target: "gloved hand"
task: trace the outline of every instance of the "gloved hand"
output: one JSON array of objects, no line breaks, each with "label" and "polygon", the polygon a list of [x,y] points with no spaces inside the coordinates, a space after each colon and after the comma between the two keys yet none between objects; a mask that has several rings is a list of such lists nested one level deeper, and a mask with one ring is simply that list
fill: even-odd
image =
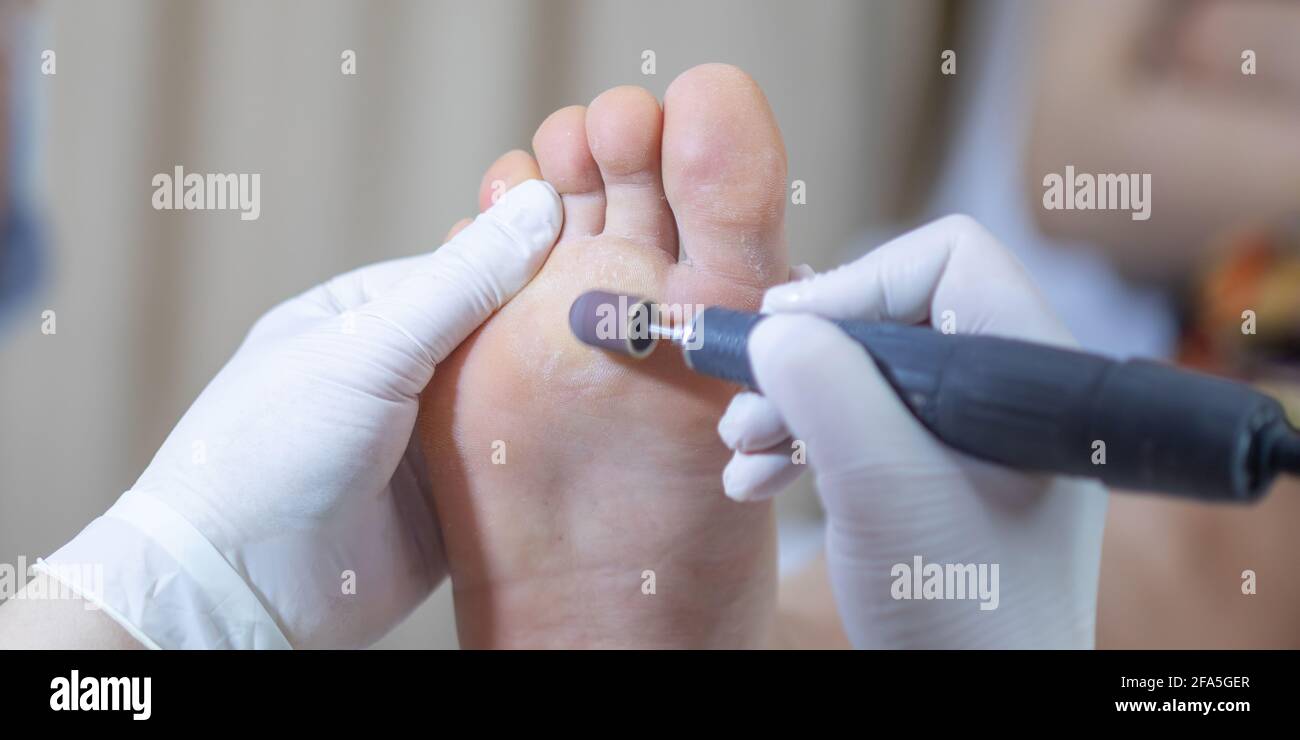
[{"label": "gloved hand", "polygon": [[525,285],[545,260],[564,219],[560,201],[549,184],[534,180],[517,186],[446,244],[430,254],[373,265],[339,276],[271,310],[255,325],[240,349],[189,409],[131,491],[40,567],[56,578],[78,564],[103,564],[103,594],[86,594],[145,645],[168,648],[356,647],[370,644],[391,629],[430,593],[446,574],[438,530],[412,435],[420,396],[438,364],[499,307]]},{"label": "gloved hand", "polygon": [[[771,496],[797,475],[800,466],[792,464],[792,438],[803,442],[828,519],[826,548],[832,584],[845,629],[856,647],[1091,647],[1094,643],[1096,599],[1106,492],[1097,482],[1024,474],[983,463],[947,448],[919,424],[885,382],[863,348],[825,320],[808,315],[776,315],[755,327],[748,346],[761,395],[740,393],[718,425],[721,437],[736,453],[723,475],[727,495],[743,501]],[[764,312],[811,314],[832,318],[942,324],[947,318],[958,332],[985,333],[1065,346],[1074,344],[1017,262],[988,232],[968,217],[952,215],[904,235],[855,262],[809,280],[774,287],[765,295]],[[926,599],[913,588],[931,565],[984,564],[994,599]]]}]

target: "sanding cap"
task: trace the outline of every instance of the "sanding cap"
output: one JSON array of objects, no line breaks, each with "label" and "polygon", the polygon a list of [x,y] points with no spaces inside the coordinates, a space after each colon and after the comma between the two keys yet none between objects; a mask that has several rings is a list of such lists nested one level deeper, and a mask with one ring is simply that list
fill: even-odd
[{"label": "sanding cap", "polygon": [[596,290],[584,293],[575,300],[569,312],[569,325],[574,336],[583,343],[593,347],[638,359],[649,356],[657,344],[659,338],[652,333],[653,306],[650,301],[633,296]]}]

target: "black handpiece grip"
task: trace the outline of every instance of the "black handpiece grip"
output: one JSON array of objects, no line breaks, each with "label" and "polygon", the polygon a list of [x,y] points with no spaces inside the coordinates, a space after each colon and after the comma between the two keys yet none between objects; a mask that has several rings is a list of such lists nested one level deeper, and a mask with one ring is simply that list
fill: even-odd
[{"label": "black handpiece grip", "polygon": [[[1203,500],[1249,501],[1263,495],[1273,476],[1259,430],[1284,423],[1281,404],[1245,385],[1153,362],[1134,360],[1119,362],[1081,352],[989,336],[943,334],[928,328],[887,323],[839,321],[840,328],[863,345],[885,377],[919,421],[950,446],[981,459],[1019,469],[1096,478],[1117,488],[1177,494]],[[698,372],[757,389],[747,355],[747,338],[762,316],[709,307],[699,315],[685,352],[688,364]]]}]

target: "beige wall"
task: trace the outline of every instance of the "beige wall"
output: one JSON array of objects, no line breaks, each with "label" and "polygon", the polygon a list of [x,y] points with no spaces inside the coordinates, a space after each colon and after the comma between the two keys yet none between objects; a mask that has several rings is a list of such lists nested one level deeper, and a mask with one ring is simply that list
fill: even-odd
[{"label": "beige wall", "polygon": [[[47,3],[47,46],[58,53],[58,75],[40,79],[47,96],[46,171],[54,238],[50,279],[0,349],[0,562],[46,554],[71,536],[132,483],[175,421],[236,346],[254,319],[276,302],[348,267],[433,248],[452,221],[472,213],[480,173],[502,150],[526,146],[536,125],[555,107],[588,101],[609,85],[642,84],[660,96],[675,74],[703,61],[728,61],[746,68],[765,87],[785,134],[792,177],[807,181],[808,203],[790,211],[790,240],[795,258],[827,268],[853,233],[878,223],[905,168],[901,140],[916,127],[917,102],[937,62],[935,2],[579,2],[575,0],[427,2],[116,1]],[[262,174],[262,218],[245,223],[230,213],[160,213],[150,209],[151,176],[179,164],[196,171],[257,172]],[[387,646],[450,646],[456,644],[446,588],[383,644]],[[40,311],[57,310],[58,335],[40,335]],[[357,51],[359,75],[340,75],[340,52]],[[657,52],[658,75],[639,74],[643,49]]]}]

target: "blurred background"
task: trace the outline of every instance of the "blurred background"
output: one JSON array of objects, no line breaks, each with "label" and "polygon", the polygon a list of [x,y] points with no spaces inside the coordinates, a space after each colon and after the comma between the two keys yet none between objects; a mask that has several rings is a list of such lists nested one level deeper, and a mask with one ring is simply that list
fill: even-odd
[{"label": "blurred background", "polygon": [[[365,263],[430,250],[454,221],[473,213],[481,173],[502,151],[526,146],[546,114],[620,84],[640,84],[660,96],[677,74],[701,62],[724,61],[743,67],[764,87],[785,136],[792,179],[805,183],[806,202],[787,209],[792,258],[826,270],[935,215],[964,210],[982,221],[1018,254],[1085,347],[1113,354],[1164,357],[1260,383],[1291,399],[1300,324],[1300,43],[1300,10],[1294,2],[823,0],[818,2],[499,0],[345,2],[338,0],[0,1],[0,122],[6,143],[0,185],[7,237],[0,247],[0,563],[51,553],[131,486],[175,422],[266,309],[326,278]],[[1116,496],[1103,557],[1101,646],[1295,646],[1300,635],[1300,545],[1290,532],[1300,497],[1274,494],[1261,508],[1233,511]],[[153,211],[152,176],[181,164],[187,171],[261,173],[262,216],[246,222],[227,212]],[[1152,217],[1134,222],[1127,212],[1046,211],[1041,179],[1069,165],[1080,172],[1152,174]],[[790,594],[825,594],[816,565],[820,525],[807,480],[780,506]],[[381,647],[455,647],[449,588],[444,587]],[[1259,572],[1259,593],[1241,594],[1242,570]],[[1241,335],[1244,309],[1258,312],[1259,335]],[[356,76],[339,72],[343,50],[356,52]],[[42,74],[43,51],[56,52],[56,74]],[[44,311],[55,311],[57,334],[43,334]],[[655,75],[642,74],[646,50],[654,51]]]}]

